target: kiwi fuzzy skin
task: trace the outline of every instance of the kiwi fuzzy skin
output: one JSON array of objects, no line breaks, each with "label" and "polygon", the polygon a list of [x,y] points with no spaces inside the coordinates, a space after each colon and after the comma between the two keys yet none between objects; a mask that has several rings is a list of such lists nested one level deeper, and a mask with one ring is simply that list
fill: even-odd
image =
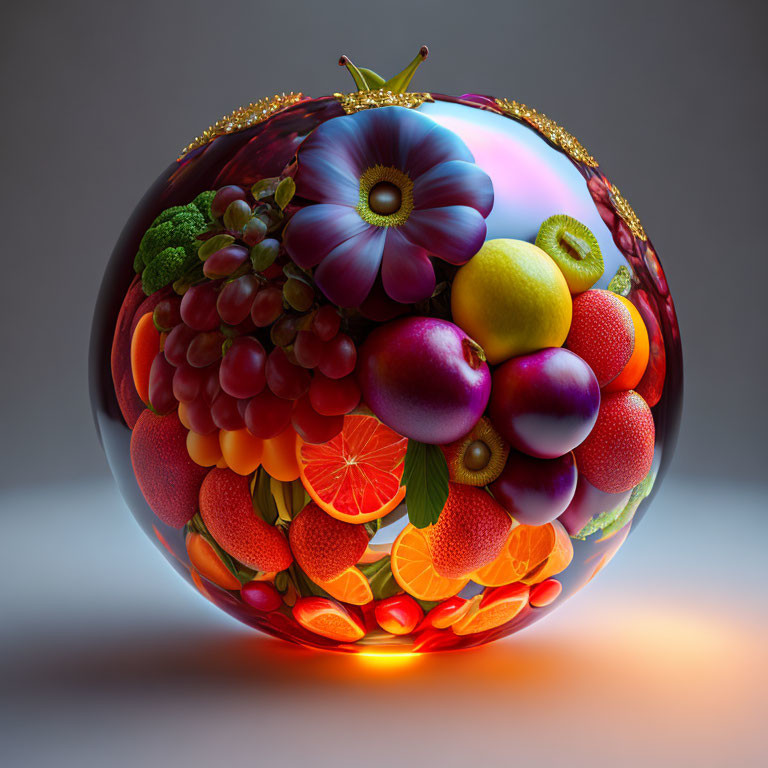
[{"label": "kiwi fuzzy skin", "polygon": [[[604,272],[604,263],[598,242],[591,230],[579,221],[564,214],[558,214],[550,217],[541,224],[535,243],[553,259],[562,272],[572,295],[584,292],[593,286]],[[579,257],[575,258],[571,251],[578,253]]]},{"label": "kiwi fuzzy skin", "polygon": [[[479,487],[487,485],[494,481],[501,473],[505,465],[509,451],[509,446],[492,426],[486,418],[481,418],[472,430],[466,435],[457,441],[441,447],[446,458],[449,471],[449,478],[451,482]],[[490,451],[490,457],[486,466],[481,469],[473,470],[466,466],[464,459],[467,451],[472,444],[478,441],[484,443]]]}]

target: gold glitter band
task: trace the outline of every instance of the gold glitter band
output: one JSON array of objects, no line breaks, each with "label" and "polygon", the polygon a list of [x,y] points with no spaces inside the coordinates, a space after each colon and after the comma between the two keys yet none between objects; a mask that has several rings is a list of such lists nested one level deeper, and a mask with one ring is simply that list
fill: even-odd
[{"label": "gold glitter band", "polygon": [[495,99],[497,106],[506,114],[515,119],[526,122],[553,143],[563,149],[572,158],[576,161],[591,167],[597,167],[598,163],[575,137],[550,118],[523,104],[505,99]]},{"label": "gold glitter band", "polygon": [[335,93],[334,97],[338,99],[346,114],[352,114],[362,110],[390,106],[399,106],[409,108],[417,108],[426,101],[434,101],[430,93],[397,93],[382,89],[369,91],[361,91],[345,94]]},{"label": "gold glitter band", "polygon": [[265,98],[244,107],[240,107],[228,115],[223,117],[204,131],[182,150],[179,159],[183,158],[189,152],[212,141],[219,136],[238,132],[262,122],[281,110],[302,100],[304,94],[292,92],[288,94],[276,95],[270,98]]},{"label": "gold glitter band", "polygon": [[621,194],[619,190],[615,185],[611,184],[610,189],[610,198],[616,211],[626,224],[634,236],[643,241],[647,241],[647,236],[643,227],[638,217],[628,202]]}]

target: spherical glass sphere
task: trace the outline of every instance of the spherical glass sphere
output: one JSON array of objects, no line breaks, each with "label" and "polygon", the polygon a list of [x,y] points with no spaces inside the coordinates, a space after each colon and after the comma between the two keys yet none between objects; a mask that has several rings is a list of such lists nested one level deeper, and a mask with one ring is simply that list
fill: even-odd
[{"label": "spherical glass sphere", "polygon": [[101,440],[121,492],[141,527],[179,573],[219,608],[262,632],[311,647],[352,652],[375,649],[425,652],[481,645],[520,630],[550,612],[602,570],[643,516],[672,454],[681,406],[682,369],[679,333],[671,297],[656,252],[631,207],[575,138],[545,116],[516,102],[469,94],[462,97],[363,90],[314,100],[291,94],[238,110],[193,142],[153,185],[130,217],[107,267],[94,322],[91,355],[92,402]]}]

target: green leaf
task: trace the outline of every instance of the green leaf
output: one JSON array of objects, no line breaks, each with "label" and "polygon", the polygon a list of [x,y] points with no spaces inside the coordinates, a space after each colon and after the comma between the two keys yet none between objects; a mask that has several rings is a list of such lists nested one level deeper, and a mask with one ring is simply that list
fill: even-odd
[{"label": "green leaf", "polygon": [[270,483],[270,476],[262,467],[258,471],[253,494],[253,504],[255,512],[266,522],[271,525],[275,524],[278,518],[278,514],[277,507],[271,492]]},{"label": "green leaf", "polygon": [[409,440],[401,484],[406,486],[405,500],[410,522],[417,528],[423,528],[436,523],[448,497],[449,491],[449,475],[447,463],[444,455],[438,446]]},{"label": "green leaf", "polygon": [[255,200],[258,201],[272,196],[275,192],[276,188],[278,185],[278,178],[274,177],[270,177],[261,180],[253,184],[251,188],[251,193]]},{"label": "green leaf", "polygon": [[270,267],[274,262],[278,255],[280,244],[278,240],[272,238],[268,238],[253,246],[250,252],[250,258],[254,271],[258,272],[262,272]]},{"label": "green leaf", "polygon": [[294,179],[291,177],[286,177],[280,181],[275,191],[275,202],[281,210],[284,210],[295,194],[296,186]]},{"label": "green leaf", "polygon": [[403,591],[397,583],[392,572],[391,567],[390,556],[387,555],[372,563],[362,564],[358,566],[359,570],[365,575],[369,582],[373,595],[374,599],[378,600],[393,596]]},{"label": "green leaf", "polygon": [[363,76],[367,85],[367,90],[375,90],[380,89],[384,86],[385,82],[384,78],[371,70],[366,68],[358,68],[358,70]]}]

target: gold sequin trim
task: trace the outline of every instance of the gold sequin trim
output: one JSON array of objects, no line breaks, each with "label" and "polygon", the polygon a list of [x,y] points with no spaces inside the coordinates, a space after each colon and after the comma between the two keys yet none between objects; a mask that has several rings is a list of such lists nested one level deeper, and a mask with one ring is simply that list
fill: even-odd
[{"label": "gold sequin trim", "polygon": [[205,130],[182,150],[179,160],[188,153],[220,136],[241,131],[262,122],[281,110],[302,100],[304,94],[292,92],[288,94],[276,95],[270,98],[265,98],[244,107],[240,107],[222,118]]},{"label": "gold sequin trim", "polygon": [[334,97],[338,99],[346,114],[352,114],[362,110],[388,106],[399,106],[409,108],[417,108],[426,101],[434,101],[430,93],[397,93],[382,89],[369,91],[361,91],[345,94],[335,93]]},{"label": "gold sequin trim", "polygon": [[513,100],[501,99],[495,99],[497,106],[506,114],[516,119],[526,122],[548,139],[568,153],[575,161],[583,163],[591,167],[597,167],[598,163],[575,137],[554,121],[536,110]]},{"label": "gold sequin trim", "polygon": [[643,227],[638,217],[628,202],[621,194],[619,190],[615,185],[611,184],[610,189],[610,198],[618,214],[626,224],[634,236],[643,241],[647,241],[647,236]]}]

